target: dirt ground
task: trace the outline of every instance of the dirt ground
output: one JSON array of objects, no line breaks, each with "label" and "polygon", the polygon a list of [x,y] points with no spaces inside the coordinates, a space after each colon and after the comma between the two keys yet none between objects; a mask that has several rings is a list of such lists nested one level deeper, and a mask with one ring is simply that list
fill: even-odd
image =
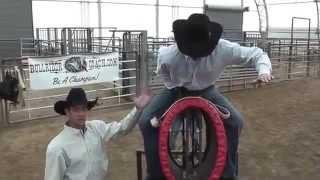
[{"label": "dirt ground", "polygon": [[[300,180],[304,179],[313,180],[320,180],[320,174],[320,87],[320,79],[309,79],[307,80],[297,80],[289,82],[279,83],[257,89],[252,89],[233,92],[227,94],[227,96],[242,113],[246,119],[246,124],[241,138],[240,151],[240,175],[243,180]],[[63,127],[64,119],[61,117],[51,119],[41,120],[0,129],[0,180],[39,180],[43,179],[46,146],[51,138],[53,138]],[[137,128],[131,134],[108,144],[108,149],[110,162],[108,179],[115,180],[136,180],[136,161],[135,150],[142,147],[141,136]],[[119,120],[129,109],[113,109],[91,113],[91,118],[98,119],[106,119]]]}]

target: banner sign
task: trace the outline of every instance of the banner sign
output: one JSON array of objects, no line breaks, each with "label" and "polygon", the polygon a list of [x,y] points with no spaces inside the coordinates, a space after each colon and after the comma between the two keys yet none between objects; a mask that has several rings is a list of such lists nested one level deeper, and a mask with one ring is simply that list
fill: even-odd
[{"label": "banner sign", "polygon": [[110,82],[119,79],[119,53],[109,53],[111,54],[95,55],[74,55],[59,57],[31,58],[28,59],[29,66],[30,88],[36,90],[58,88],[91,84],[95,83]]}]

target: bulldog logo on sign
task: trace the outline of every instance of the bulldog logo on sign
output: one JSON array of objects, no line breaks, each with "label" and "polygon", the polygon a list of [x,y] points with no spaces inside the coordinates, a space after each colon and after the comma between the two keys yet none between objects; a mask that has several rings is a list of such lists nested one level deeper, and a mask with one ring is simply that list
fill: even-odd
[{"label": "bulldog logo on sign", "polygon": [[86,63],[85,58],[81,58],[80,56],[75,56],[70,58],[65,61],[65,69],[69,72],[75,73],[85,71],[87,71],[87,61]]}]

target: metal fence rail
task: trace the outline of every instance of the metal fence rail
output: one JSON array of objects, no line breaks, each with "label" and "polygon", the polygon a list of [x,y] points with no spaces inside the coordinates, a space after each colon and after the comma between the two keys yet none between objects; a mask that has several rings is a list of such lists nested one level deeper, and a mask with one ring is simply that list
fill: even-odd
[{"label": "metal fence rail", "polygon": [[[119,79],[115,81],[107,83],[103,83],[81,86],[81,87],[85,89],[89,99],[94,99],[95,97],[99,97],[99,104],[96,109],[123,106],[131,104],[134,97],[143,84],[142,76],[146,76],[146,73],[143,74],[143,65],[146,61],[145,56],[142,55],[146,37],[147,35],[145,31],[113,31],[110,33],[114,36],[101,38],[99,37],[93,37],[91,42],[97,42],[97,52],[86,53],[85,46],[80,53],[76,50],[81,46],[82,39],[74,39],[72,43],[77,44],[76,49],[73,45],[73,50],[69,51],[75,54],[101,54],[111,52],[118,52],[119,56],[120,66]],[[22,70],[27,89],[24,93],[25,97],[25,106],[20,105],[22,104],[15,105],[8,101],[6,102],[0,101],[3,103],[3,107],[0,106],[5,123],[8,124],[15,123],[56,116],[56,114],[53,110],[53,104],[57,101],[65,98],[70,88],[64,88],[45,90],[31,90],[29,87],[29,75],[27,61],[28,57],[24,58],[12,58],[2,59],[0,62],[0,75],[5,71],[18,65]],[[49,56],[42,48],[42,52],[33,54],[33,57],[63,56],[59,50]],[[34,40],[24,40],[21,47],[25,47],[35,42]],[[21,48],[21,51],[26,52],[26,48]]]},{"label": "metal fence rail", "polygon": [[[320,63],[320,48],[318,40],[295,39],[292,44],[290,39],[270,39],[267,47],[265,50],[269,55],[271,59],[273,67],[273,74],[276,82],[293,79],[309,77],[319,77],[320,69],[319,67]],[[225,68],[225,70],[216,83],[223,92],[255,87],[251,82],[256,79],[258,75],[254,67],[233,65]],[[164,46],[168,46],[174,43],[172,40],[162,39],[157,40],[153,38],[148,41],[148,58],[149,64],[148,68],[149,80],[149,86],[156,90],[163,89],[163,84],[155,72],[156,70],[157,62],[156,61],[159,47]],[[247,46],[251,46],[256,45],[252,42],[248,41],[246,42],[238,42],[242,45]],[[251,37],[256,39],[256,36]]]},{"label": "metal fence rail", "polygon": [[[120,79],[113,82],[82,86],[88,94],[88,98],[100,97],[100,104],[97,108],[106,108],[127,105],[132,103],[132,97],[136,95],[142,87],[149,86],[156,92],[164,87],[156,72],[158,51],[161,46],[168,46],[174,43],[174,40],[170,38],[147,38],[147,31],[135,31],[108,29],[109,36],[100,37],[96,35],[99,30],[95,29],[82,28],[78,29],[74,28],[48,29],[38,30],[38,39],[21,39],[20,44],[20,52],[22,56],[40,57],[43,56],[62,56],[72,54],[98,54],[112,52],[119,52],[120,66]],[[274,81],[279,82],[287,80],[309,77],[320,77],[320,48],[318,40],[303,39],[269,39],[264,49],[271,57],[273,68]],[[69,88],[65,88],[42,91],[32,91],[27,87],[25,94],[26,107],[12,105],[10,102],[2,102],[1,112],[4,119],[9,123],[13,123],[54,116],[56,115],[53,111],[52,107],[54,102],[60,99],[64,99]],[[251,82],[257,77],[257,73],[254,67],[233,65],[225,68],[223,73],[216,83],[223,92],[255,87]],[[28,74],[28,69],[26,58],[3,59],[0,69],[0,75],[3,71],[16,65],[23,69],[23,73],[27,86],[29,81]],[[259,44],[260,33],[249,33],[243,36],[247,41],[238,43],[245,46],[254,46]]]},{"label": "metal fence rail", "polygon": [[[8,101],[4,105],[4,111],[7,112],[4,117],[7,121],[8,124],[13,123],[49,117],[56,116],[53,110],[53,104],[58,100],[65,99],[69,88],[63,88],[47,90],[37,90],[37,91],[29,89],[29,85],[28,68],[26,64],[21,64],[20,66],[23,70],[24,79],[27,85],[27,89],[24,93],[25,99],[25,106],[20,105],[16,105]],[[132,103],[131,99],[136,93],[136,69],[137,57],[133,56],[133,60],[127,60],[120,56],[120,63],[121,67],[124,67],[124,64],[132,64],[132,68],[120,68],[120,78],[113,82],[96,84],[80,86],[85,89],[89,99],[95,99],[95,97],[99,97],[99,104],[98,108],[104,108],[111,107],[120,106]],[[4,66],[4,60],[2,66],[2,74],[9,69],[13,68],[14,65],[10,66],[8,64]],[[133,72],[127,76],[123,76],[123,72]],[[131,80],[126,86],[122,82],[127,80]],[[123,52],[120,54],[130,54],[130,52]],[[128,91],[123,91],[124,88]]]}]

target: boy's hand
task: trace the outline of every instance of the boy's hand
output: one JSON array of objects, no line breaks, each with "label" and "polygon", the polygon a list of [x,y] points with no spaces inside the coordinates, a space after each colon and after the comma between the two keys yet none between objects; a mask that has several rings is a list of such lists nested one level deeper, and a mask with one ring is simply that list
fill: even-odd
[{"label": "boy's hand", "polygon": [[142,89],[141,94],[139,97],[137,97],[134,99],[135,105],[137,108],[137,109],[141,110],[142,109],[151,101],[152,95],[152,91],[150,89],[146,88],[144,89]]}]

